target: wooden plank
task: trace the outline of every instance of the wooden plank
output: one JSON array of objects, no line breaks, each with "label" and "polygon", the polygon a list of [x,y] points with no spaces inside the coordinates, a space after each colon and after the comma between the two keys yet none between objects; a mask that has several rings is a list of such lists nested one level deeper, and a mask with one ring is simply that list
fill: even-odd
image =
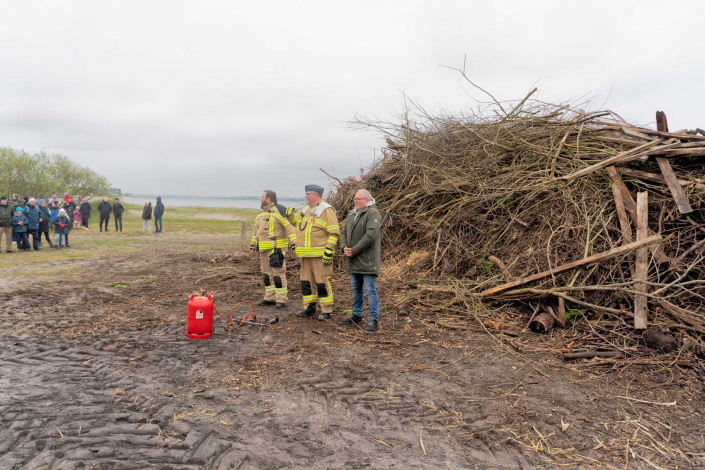
[{"label": "wooden plank", "polygon": [[636,221],[637,214],[636,213],[636,205],[629,191],[614,166],[611,166],[606,169],[612,183],[612,186],[618,189],[624,206],[630,215],[633,221]]},{"label": "wooden plank", "polygon": [[[635,294],[635,314],[634,325],[635,329],[647,329],[648,307],[647,297],[644,295],[647,291],[648,286],[642,281],[647,281],[648,273],[648,250],[646,246],[641,245],[636,250],[635,281],[639,282],[635,286],[636,291],[644,294]],[[637,240],[635,243],[648,239],[647,235],[648,231],[648,192],[640,192],[637,196]]]},{"label": "wooden plank", "polygon": [[622,127],[621,130],[623,133],[629,136],[649,141],[654,140],[654,137],[648,135],[640,132],[632,128],[624,127]]},{"label": "wooden plank", "polygon": [[615,168],[612,166],[606,168],[611,181],[611,186],[615,200],[615,204],[622,233],[624,239],[623,243],[629,243],[633,242],[632,232],[628,214],[625,207],[624,198],[622,188],[626,189],[626,188]]},{"label": "wooden plank", "polygon": [[[685,139],[691,141],[701,141],[705,140],[705,136],[694,135],[690,134],[680,134],[660,131],[643,128],[632,127],[632,129],[645,134],[668,138]],[[602,130],[611,130],[620,131],[623,126],[613,125],[605,125]]]},{"label": "wooden plank", "polygon": [[678,182],[678,180],[667,158],[663,157],[656,157],[656,160],[661,170],[663,176],[675,202],[678,209],[681,214],[688,214],[694,212],[682,187]]},{"label": "wooden plank", "polygon": [[561,177],[560,179],[571,181],[571,180],[594,172],[619,162],[628,161],[627,158],[632,157],[638,158],[639,154],[650,149],[663,142],[663,139],[657,140],[645,143],[633,149],[628,150],[583,169],[572,174]]},{"label": "wooden plank", "polygon": [[533,281],[540,280],[552,275],[606,261],[627,253],[637,248],[661,242],[663,238],[659,235],[653,235],[637,241],[594,255],[545,271],[526,277],[521,278],[484,291],[480,294],[484,297],[488,297],[525,284]]},{"label": "wooden plank", "polygon": [[[621,167],[616,169],[620,174],[632,176],[647,181],[654,181],[662,184],[666,184],[666,179],[661,175],[644,171],[623,167]],[[698,181],[700,180],[693,181],[677,179],[678,184],[683,187],[694,185],[698,189],[705,191],[705,184]]]},{"label": "wooden plank", "polygon": [[[637,221],[637,214],[636,205],[628,189],[617,172],[610,170],[608,166],[608,173],[613,184],[619,187],[622,197],[624,205],[632,220],[636,225]],[[649,247],[649,248],[658,263],[667,263],[671,261],[670,257],[665,253],[660,245]],[[649,230],[649,236],[655,233]]]}]

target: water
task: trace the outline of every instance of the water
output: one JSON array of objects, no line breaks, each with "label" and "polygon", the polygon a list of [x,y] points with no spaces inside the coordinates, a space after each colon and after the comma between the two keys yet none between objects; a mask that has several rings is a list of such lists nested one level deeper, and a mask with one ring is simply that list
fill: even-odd
[{"label": "water", "polygon": [[[260,209],[260,199],[219,199],[215,198],[211,199],[207,198],[202,199],[180,198],[162,198],[162,202],[167,206],[178,207],[191,207],[195,206],[215,208],[237,208]],[[153,207],[156,203],[156,197],[124,197],[120,200],[126,203],[142,205],[147,201],[152,202]],[[289,201],[281,201],[280,204],[287,206],[292,205],[296,207],[302,206],[303,202]]]}]

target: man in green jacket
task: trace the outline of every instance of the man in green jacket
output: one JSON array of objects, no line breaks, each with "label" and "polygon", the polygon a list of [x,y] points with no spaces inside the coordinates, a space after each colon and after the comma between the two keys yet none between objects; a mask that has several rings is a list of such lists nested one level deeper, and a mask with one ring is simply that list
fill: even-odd
[{"label": "man in green jacket", "polygon": [[366,190],[359,190],[354,197],[355,209],[349,214],[341,231],[340,246],[346,256],[354,296],[353,311],[351,316],[342,320],[342,324],[362,324],[363,292],[363,285],[368,298],[369,315],[367,325],[363,331],[370,332],[376,331],[378,327],[378,297],[376,287],[376,281],[380,268],[381,246],[381,216],[376,207],[374,197]]},{"label": "man in green jacket", "polygon": [[5,238],[6,248],[6,253],[12,252],[12,227],[13,207],[9,204],[6,196],[2,196],[0,199],[0,244],[2,241],[3,234]]}]

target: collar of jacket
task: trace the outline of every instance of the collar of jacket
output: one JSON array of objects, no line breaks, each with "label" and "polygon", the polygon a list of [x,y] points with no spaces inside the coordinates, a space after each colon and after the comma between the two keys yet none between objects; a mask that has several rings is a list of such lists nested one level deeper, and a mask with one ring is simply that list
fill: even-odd
[{"label": "collar of jacket", "polygon": [[273,212],[274,206],[275,208],[275,203],[271,203],[266,206],[262,206],[261,208],[262,212]]},{"label": "collar of jacket", "polygon": [[[304,213],[309,212],[311,216],[316,217],[320,217],[323,212],[328,208],[333,207],[324,201],[320,201],[315,207],[307,206],[307,210],[304,211]],[[308,209],[310,209],[310,213],[309,211]]]}]

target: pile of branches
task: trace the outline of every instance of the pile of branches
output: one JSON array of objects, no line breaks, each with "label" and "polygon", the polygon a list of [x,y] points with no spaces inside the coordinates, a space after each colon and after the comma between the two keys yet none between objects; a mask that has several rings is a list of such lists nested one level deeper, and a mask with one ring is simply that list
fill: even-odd
[{"label": "pile of branches", "polygon": [[[694,335],[705,334],[705,223],[705,130],[666,131],[665,115],[660,131],[632,125],[611,111],[585,112],[586,102],[575,106],[534,101],[530,95],[510,109],[494,105],[483,113],[430,115],[418,107],[406,110],[396,122],[357,119],[355,126],[382,132],[387,144],[382,157],[361,180],[351,178],[339,183],[328,200],[340,214],[352,210],[354,193],[362,187],[371,191],[383,216],[383,255],[386,264],[423,252],[423,262],[415,265],[416,286],[434,284],[430,291],[457,293],[452,305],[472,299],[486,302],[520,301],[522,306],[535,299],[551,299],[562,312],[551,316],[561,324],[566,302],[586,315],[617,317],[621,323],[632,325],[639,294],[650,307],[649,324],[689,332]],[[638,243],[636,203],[638,193],[647,193],[645,200],[648,245]],[[557,268],[593,257],[598,260],[561,271]],[[644,268],[637,266],[635,252],[647,250]],[[542,272],[549,273],[532,282],[518,282]],[[636,268],[647,270],[645,275],[635,277]],[[514,288],[495,287],[515,282]]]}]

